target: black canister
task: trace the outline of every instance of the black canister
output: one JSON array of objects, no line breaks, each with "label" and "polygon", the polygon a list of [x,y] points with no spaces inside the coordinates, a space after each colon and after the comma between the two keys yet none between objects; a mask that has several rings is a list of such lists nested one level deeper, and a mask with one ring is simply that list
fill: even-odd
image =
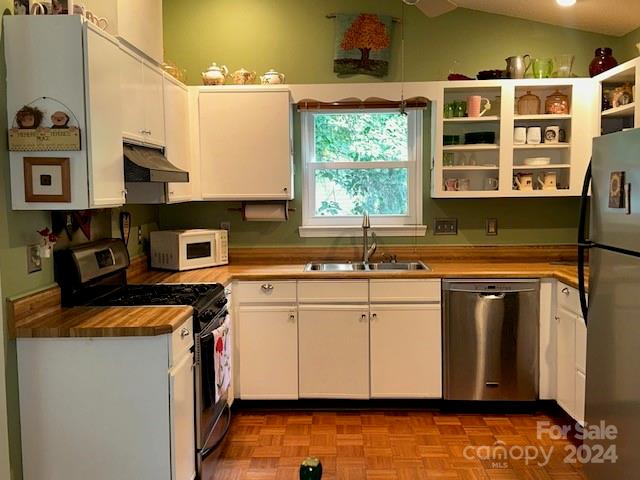
[{"label": "black canister", "polygon": [[300,469],[300,480],[320,480],[322,476],[322,464],[318,458],[311,457],[307,457],[301,464]]}]

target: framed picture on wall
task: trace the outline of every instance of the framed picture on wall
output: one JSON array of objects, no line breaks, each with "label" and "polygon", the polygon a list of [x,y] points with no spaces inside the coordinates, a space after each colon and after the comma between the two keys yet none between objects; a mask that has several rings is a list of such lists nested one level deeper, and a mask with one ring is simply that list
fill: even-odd
[{"label": "framed picture on wall", "polygon": [[49,202],[64,203],[71,202],[70,162],[70,158],[38,157],[24,157],[23,161],[24,165],[24,176],[25,198],[25,202]]}]

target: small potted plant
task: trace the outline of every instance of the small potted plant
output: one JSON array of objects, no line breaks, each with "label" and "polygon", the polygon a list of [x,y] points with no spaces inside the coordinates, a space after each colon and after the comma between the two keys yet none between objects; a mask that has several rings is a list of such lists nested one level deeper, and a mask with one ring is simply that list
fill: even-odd
[{"label": "small potted plant", "polygon": [[41,257],[46,258],[50,258],[55,244],[58,238],[47,226],[43,229],[36,232],[41,236],[40,245],[40,249]]}]

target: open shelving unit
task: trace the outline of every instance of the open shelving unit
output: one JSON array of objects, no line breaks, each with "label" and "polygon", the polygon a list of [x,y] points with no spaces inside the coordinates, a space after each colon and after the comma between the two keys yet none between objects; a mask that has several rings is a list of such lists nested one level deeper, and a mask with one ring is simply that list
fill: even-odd
[{"label": "open shelving unit", "polygon": [[[580,196],[582,180],[591,156],[591,139],[597,134],[597,82],[584,78],[554,79],[540,79],[439,82],[439,94],[434,100],[433,118],[435,123],[432,171],[432,197],[439,198],[547,197]],[[486,116],[475,118],[444,118],[444,105],[453,101],[466,101],[470,95],[478,95],[489,99],[493,106]],[[496,144],[444,145],[444,136],[458,135],[464,143],[464,134],[472,132],[495,132]],[[543,139],[541,144],[513,144],[514,127],[540,127]],[[569,98],[569,112],[561,114],[545,114],[545,99],[558,90]],[[517,99],[529,91],[540,97],[540,112],[529,115],[517,115]],[[534,190],[522,191],[516,186],[515,176],[527,173],[533,177]],[[544,143],[545,129],[549,127],[558,127],[563,141],[556,143]],[[558,187],[554,190],[542,190],[538,180],[555,173]],[[469,190],[447,190],[457,180],[468,180]],[[548,159],[546,165],[526,165],[524,160],[539,157]]]},{"label": "open shelving unit", "polygon": [[636,103],[634,98],[631,103],[620,105],[605,105],[605,97],[610,97],[610,94],[615,88],[627,85],[634,87],[640,82],[640,58],[637,58],[620,65],[593,78],[598,84],[598,103],[600,114],[598,117],[598,135],[604,135],[621,131],[627,129],[640,127],[640,118],[636,111]]}]

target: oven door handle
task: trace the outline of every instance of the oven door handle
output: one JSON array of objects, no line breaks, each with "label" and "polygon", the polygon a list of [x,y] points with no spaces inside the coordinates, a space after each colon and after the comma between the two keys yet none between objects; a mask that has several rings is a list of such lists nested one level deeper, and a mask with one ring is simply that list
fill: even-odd
[{"label": "oven door handle", "polygon": [[222,434],[218,440],[211,446],[207,448],[200,451],[200,455],[203,460],[211,453],[218,448],[225,438],[229,430],[231,422],[231,410],[229,404],[225,402],[225,407],[222,411],[219,418],[223,415],[226,410],[227,414],[227,420]]}]

